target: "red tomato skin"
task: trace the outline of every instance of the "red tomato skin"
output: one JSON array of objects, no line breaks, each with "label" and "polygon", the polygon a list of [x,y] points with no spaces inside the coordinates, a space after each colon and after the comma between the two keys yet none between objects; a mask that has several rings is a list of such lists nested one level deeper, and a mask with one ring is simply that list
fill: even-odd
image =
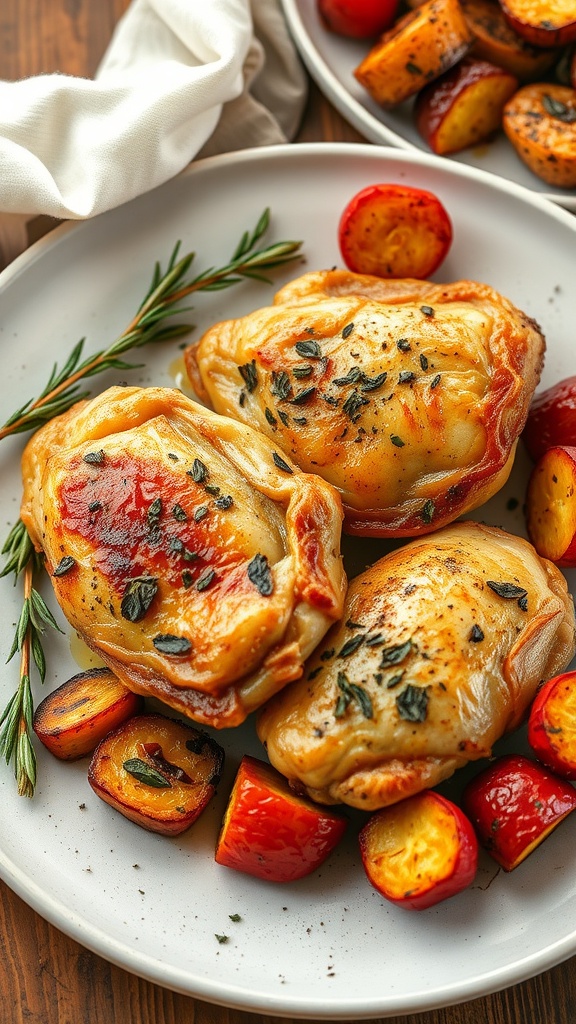
[{"label": "red tomato skin", "polygon": [[428,791],[401,802],[406,804],[416,799],[424,799],[432,805],[436,804],[451,815],[456,825],[458,838],[458,854],[450,874],[439,880],[427,890],[413,895],[407,894],[398,899],[379,886],[367,867],[369,856],[368,844],[370,832],[393,807],[384,809],[384,812],[376,812],[359,834],[359,841],[362,859],[370,882],[387,901],[403,909],[414,911],[422,911],[458,894],[470,885],[476,876],[478,859],[478,841],[472,824],[460,808],[442,795],[433,791]]},{"label": "red tomato skin", "polygon": [[559,446],[576,447],[576,376],[571,376],[560,381],[535,396],[532,402],[522,437],[527,450],[532,459],[536,462],[549,448]]},{"label": "red tomato skin", "polygon": [[[380,183],[367,186],[354,195],[343,210],[338,227],[338,238],[341,255],[347,268],[354,273],[369,273],[385,277],[414,277],[422,280],[428,278],[438,269],[445,259],[453,242],[453,226],[445,207],[433,193],[419,188],[391,183]],[[427,220],[433,215],[435,227],[433,245],[426,246],[425,255],[418,267],[412,267],[409,273],[391,273],[385,269],[386,259],[383,253],[379,272],[365,266],[362,248],[362,240],[359,236],[358,220],[362,215],[363,208],[369,208],[372,203],[376,209],[378,203],[399,204],[402,208],[411,210],[414,214],[414,224],[418,224],[418,210],[422,209]],[[364,243],[371,246],[373,242],[365,238]]]},{"label": "red tomato skin", "polygon": [[343,836],[348,823],[344,817],[300,797],[291,791],[286,780],[270,766],[246,754],[239,767],[217,844],[215,858],[217,863],[268,881],[277,882],[294,881],[311,873],[325,860]]},{"label": "red tomato skin", "polygon": [[366,39],[379,35],[392,25],[395,19],[399,4],[399,0],[317,0],[317,8],[321,18],[327,28],[336,34],[351,38]]},{"label": "red tomato skin", "polygon": [[[533,702],[529,715],[527,739],[537,758],[563,778],[576,781],[576,731],[573,742],[563,737],[550,719],[550,706],[562,702],[562,691],[576,692],[576,671],[572,671],[557,676],[547,681],[539,690]],[[565,711],[567,716],[572,712]]]},{"label": "red tomato skin", "polygon": [[469,782],[463,793],[463,809],[474,825],[481,844],[506,871],[513,871],[576,806],[576,792],[568,782],[523,755],[507,755],[498,759]]}]

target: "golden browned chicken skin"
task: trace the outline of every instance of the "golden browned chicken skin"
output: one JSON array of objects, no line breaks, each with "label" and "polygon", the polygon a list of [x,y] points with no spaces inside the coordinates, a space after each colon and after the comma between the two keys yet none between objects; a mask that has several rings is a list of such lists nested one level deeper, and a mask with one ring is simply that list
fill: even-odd
[{"label": "golden browned chicken skin", "polygon": [[529,542],[492,527],[464,521],[412,542],[386,556],[350,583],[342,623],[334,625],[306,666],[305,676],[275,697],[259,712],[257,730],[273,765],[297,788],[321,803],[343,803],[368,810],[386,806],[441,782],[469,761],[489,756],[496,739],[520,724],[540,682],[565,669],[575,652],[574,608],[563,576],[553,564],[539,557]]},{"label": "golden browned chicken skin", "polygon": [[537,325],[489,286],[465,280],[443,285],[413,280],[387,280],[335,270],[307,273],[279,291],[273,304],[237,320],[216,324],[185,352],[186,368],[197,393],[218,411],[262,430],[305,471],[318,473],[339,490],[343,501],[347,532],[379,536],[410,536],[433,531],[480,505],[500,489],[510,473],[516,446],[542,366],[544,340]]},{"label": "golden browned chicken skin", "polygon": [[21,516],[36,547],[44,552],[58,602],[69,622],[86,642],[130,689],[157,698],[193,719],[217,727],[237,725],[267,698],[301,674],[303,663],[334,620],[341,615],[346,584],[339,548],[342,514],[339,495],[320,478],[304,474],[282,457],[272,443],[252,429],[204,409],[173,388],[111,388],[90,402],[82,402],[41,429],[27,445],[23,458],[24,493]]}]

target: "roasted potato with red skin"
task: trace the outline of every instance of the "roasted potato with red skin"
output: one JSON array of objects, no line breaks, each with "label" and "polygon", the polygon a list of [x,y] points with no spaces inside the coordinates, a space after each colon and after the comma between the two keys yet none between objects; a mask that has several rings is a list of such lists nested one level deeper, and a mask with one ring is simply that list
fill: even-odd
[{"label": "roasted potato with red skin", "polygon": [[536,394],[531,404],[522,437],[525,446],[532,459],[536,461],[552,446],[569,446],[576,447],[576,376],[572,376],[559,381],[550,387]]},{"label": "roasted potato with red skin", "polygon": [[520,88],[510,99],[504,107],[502,123],[504,131],[520,158],[535,175],[554,187],[565,188],[576,188],[576,89],[553,83],[536,83]]},{"label": "roasted potato with red skin", "polygon": [[545,683],[538,692],[531,708],[528,724],[528,741],[538,759],[563,778],[576,780],[576,670],[556,676]]},{"label": "roasted potato with red skin", "polygon": [[499,4],[493,0],[461,0],[465,18],[476,40],[469,56],[492,63],[514,75],[521,82],[528,82],[542,79],[559,58],[557,49],[545,49],[533,46],[515,32],[508,23]]},{"label": "roasted potato with red skin", "polygon": [[318,12],[324,24],[328,30],[346,37],[364,39],[377,36],[390,26],[396,16],[398,5],[398,0],[317,0],[317,6]]},{"label": "roasted potato with red skin", "polygon": [[509,72],[489,62],[468,57],[422,89],[417,97],[414,111],[417,130],[435,154],[442,155],[457,152],[484,141],[494,135],[501,127],[503,107],[518,88],[518,79]]},{"label": "roasted potato with red skin", "polygon": [[576,567],[576,447],[566,446],[556,446],[547,450],[534,467],[529,479],[526,501],[526,520],[528,534],[535,548],[541,556],[564,568]]},{"label": "roasted potato with red skin", "polygon": [[108,668],[102,667],[80,672],[45,697],[36,709],[33,721],[34,731],[45,747],[56,757],[63,760],[74,760],[90,754],[104,737],[123,722],[139,712],[143,706],[143,698],[127,689]]},{"label": "roasted potato with red skin", "polygon": [[480,843],[506,871],[513,871],[576,807],[576,791],[568,782],[525,756],[512,754],[500,757],[470,781],[465,788],[462,799],[463,810],[475,826]]},{"label": "roasted potato with red skin", "polygon": [[371,884],[389,901],[405,909],[423,910],[459,893],[470,885],[476,875],[478,855],[478,842],[472,825],[460,809],[448,799],[429,789],[380,811],[371,817],[359,834],[360,850],[364,868]]},{"label": "roasted potato with red skin", "polygon": [[308,875],[319,867],[342,838],[347,826],[347,820],[341,815],[296,794],[281,775],[267,763],[245,754],[240,764],[229,800],[216,846],[215,859],[217,863],[271,882],[291,882]]},{"label": "roasted potato with red skin", "polygon": [[444,260],[451,246],[453,235],[452,224],[446,209],[437,197],[429,191],[404,185],[383,183],[369,186],[357,193],[346,206],[340,218],[338,233],[340,250],[347,267],[354,272],[388,278],[410,278],[425,279],[432,275]]},{"label": "roasted potato with red skin", "polygon": [[561,47],[576,40],[576,0],[499,0],[506,20],[517,34],[534,45],[544,47]]},{"label": "roasted potato with red skin", "polygon": [[224,750],[205,733],[187,723],[158,714],[144,714],[132,718],[102,740],[94,752],[89,766],[88,781],[96,794],[130,820],[148,830],[168,836],[178,835],[190,827],[210,802],[220,778],[224,761]]},{"label": "roasted potato with red skin", "polygon": [[369,52],[354,72],[355,77],[377,103],[386,108],[394,107],[415,94],[429,81],[441,74],[463,57],[473,44],[473,37],[466,22],[458,0],[426,0],[423,4],[401,17],[391,29],[383,34],[380,40]]}]

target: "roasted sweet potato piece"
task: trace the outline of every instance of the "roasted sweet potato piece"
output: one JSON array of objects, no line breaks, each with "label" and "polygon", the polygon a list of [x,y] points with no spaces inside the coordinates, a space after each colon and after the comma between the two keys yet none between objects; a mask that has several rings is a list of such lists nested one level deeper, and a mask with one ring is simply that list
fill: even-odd
[{"label": "roasted sweet potato piece", "polygon": [[503,128],[519,157],[535,175],[554,187],[565,188],[576,188],[576,90],[553,83],[536,83],[523,87],[514,94],[504,107],[503,116]]},{"label": "roasted sweet potato piece", "polygon": [[576,568],[576,447],[559,445],[548,449],[535,465],[529,479],[526,500],[526,520],[529,537],[538,553],[543,557],[562,567]]},{"label": "roasted sweet potato piece", "polygon": [[387,108],[394,107],[419,91],[426,83],[435,78],[457,63],[472,46],[474,38],[467,24],[458,0],[427,0],[422,5],[404,15],[389,31],[385,32],[379,41],[370,51],[354,72],[356,78],[376,102]]},{"label": "roasted sweet potato piece", "polygon": [[437,196],[427,190],[393,183],[378,183],[362,189],[347,203],[339,222],[339,243],[342,256],[348,268],[354,272],[388,278],[407,278],[426,279],[438,268],[445,258],[451,246],[453,234],[452,224],[446,209]]},{"label": "roasted sweet potato piece", "polygon": [[240,764],[223,820],[215,851],[216,862],[229,868],[272,882],[290,882],[309,875],[321,865],[342,838],[347,826],[347,818],[330,808],[317,805],[307,798],[299,795],[291,788],[285,778],[267,763],[245,754]]},{"label": "roasted sweet potato piece", "polygon": [[537,392],[531,404],[522,437],[525,446],[534,463],[550,448],[556,446],[567,446],[576,447],[576,375],[572,375],[555,382],[548,388]]},{"label": "roasted sweet potato piece", "polygon": [[505,17],[515,32],[532,44],[543,47],[560,47],[576,40],[576,0],[499,0]]},{"label": "roasted sweet potato piece", "polygon": [[534,46],[516,33],[508,23],[500,6],[495,0],[460,0],[466,20],[475,38],[470,55],[480,60],[485,60],[506,70],[522,83],[539,80],[549,71],[559,57],[556,49],[545,49]]},{"label": "roasted sweet potato piece", "polygon": [[472,824],[454,803],[437,793],[429,790],[417,794],[374,814],[359,833],[359,843],[363,865],[370,882],[387,900],[405,909],[423,910],[459,893],[471,884],[476,874],[478,855],[478,843]]},{"label": "roasted sweet potato piece", "polygon": [[126,688],[108,668],[102,667],[80,672],[45,697],[36,709],[33,723],[34,731],[42,743],[58,758],[64,760],[74,760],[91,753],[104,737],[123,722],[140,711],[144,700]]},{"label": "roasted sweet potato piece", "polygon": [[106,737],[95,750],[89,766],[88,781],[97,795],[133,822],[151,831],[166,835],[177,835],[191,826],[208,804],[219,781],[224,761],[224,751],[210,736],[187,723],[158,714],[137,715]]},{"label": "roasted sweet potato piece", "polygon": [[506,871],[512,871],[545,840],[548,835],[576,808],[576,791],[568,782],[525,756],[511,754],[497,758],[467,784],[463,794],[463,809],[475,827],[480,843]]},{"label": "roasted sweet potato piece", "polygon": [[570,671],[551,678],[540,688],[530,710],[527,735],[529,743],[539,760],[565,779],[576,780],[576,671]]},{"label": "roasted sweet potato piece", "polygon": [[518,89],[518,79],[505,70],[485,61],[464,58],[453,68],[424,88],[418,95],[415,106],[415,116],[417,129],[434,153],[442,155],[459,151],[490,138],[501,127],[503,106]]}]

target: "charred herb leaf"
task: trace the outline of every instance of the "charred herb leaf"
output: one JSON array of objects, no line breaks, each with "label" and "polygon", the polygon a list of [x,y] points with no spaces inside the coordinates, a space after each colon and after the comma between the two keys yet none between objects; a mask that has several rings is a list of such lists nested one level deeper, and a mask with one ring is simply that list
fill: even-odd
[{"label": "charred herb leaf", "polygon": [[123,762],[123,768],[138,781],[154,788],[171,788],[171,783],[163,774],[140,758],[132,758]]},{"label": "charred herb leaf", "polygon": [[492,581],[488,580],[486,585],[499,596],[507,600],[516,600],[518,601],[527,597],[527,593],[526,589],[511,583]]},{"label": "charred herb leaf", "polygon": [[429,695],[427,689],[408,684],[398,695],[395,702],[399,714],[401,718],[407,721],[418,723],[425,721],[427,714]]},{"label": "charred herb leaf", "polygon": [[322,358],[322,353],[318,342],[311,340],[309,341],[303,341],[295,343],[295,348],[298,354],[304,358],[314,359],[318,359]]},{"label": "charred herb leaf", "polygon": [[412,640],[409,639],[404,643],[387,647],[381,653],[381,657],[380,668],[384,668],[388,666],[401,663],[408,655],[412,649]]},{"label": "charred herb leaf", "polygon": [[140,576],[128,581],[121,603],[121,614],[127,620],[133,622],[140,621],[147,613],[158,590],[158,579],[151,576]]},{"label": "charred herb leaf", "polygon": [[171,655],[182,655],[186,654],[192,649],[192,645],[189,639],[169,634],[158,634],[153,640],[153,645],[159,652]]},{"label": "charred herb leaf", "polygon": [[267,557],[258,552],[249,563],[247,569],[247,573],[251,582],[263,596],[269,596],[273,591],[273,579]]},{"label": "charred herb leaf", "polygon": [[291,475],[293,474],[293,470],[291,468],[281,457],[277,452],[273,452],[273,460],[278,469]]},{"label": "charred herb leaf", "polygon": [[77,561],[71,556],[64,556],[55,568],[52,575],[58,577],[65,575],[75,567]]},{"label": "charred herb leaf", "polygon": [[253,358],[251,361],[238,367],[240,374],[246,385],[247,392],[251,393],[256,389],[258,382],[258,374],[255,360]]},{"label": "charred herb leaf", "polygon": [[354,700],[358,705],[365,718],[370,719],[373,717],[373,707],[371,699],[366,690],[358,684],[350,683],[345,673],[339,672],[337,676],[337,685],[341,691],[337,700],[334,712],[336,718],[342,717],[346,711],[350,703]]}]

